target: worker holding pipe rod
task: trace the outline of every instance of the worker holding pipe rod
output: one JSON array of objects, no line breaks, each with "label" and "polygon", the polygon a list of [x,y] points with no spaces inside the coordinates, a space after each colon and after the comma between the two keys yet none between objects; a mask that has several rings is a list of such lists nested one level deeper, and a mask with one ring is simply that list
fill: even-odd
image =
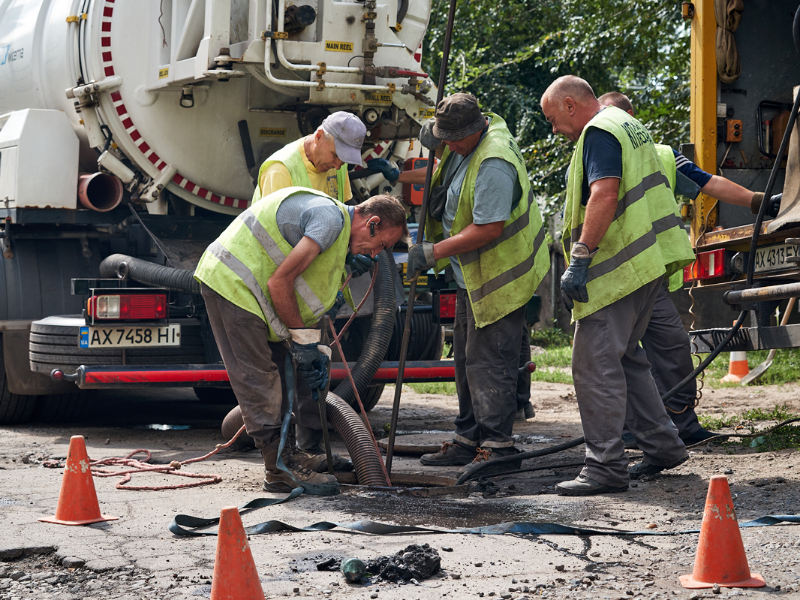
[{"label": "worker holding pipe rod", "polygon": [[511,433],[517,410],[516,387],[526,305],[549,268],[549,252],[544,240],[541,215],[532,195],[523,158],[503,119],[494,113],[482,113],[475,96],[457,92],[437,104],[432,134],[447,146],[433,178],[424,239],[409,250],[408,273],[412,278],[429,269],[443,270],[448,265],[452,266],[458,289],[453,345],[456,384],[459,406],[453,441],[444,443],[438,453],[423,455],[421,464],[433,466],[468,465],[474,461],[492,460],[517,453]]},{"label": "worker holding pipe rod", "polygon": [[326,312],[338,309],[343,297],[339,291],[347,277],[345,266],[348,256],[360,257],[370,265],[374,256],[408,236],[404,209],[398,200],[386,195],[375,196],[355,207],[347,206],[319,191],[300,187],[289,187],[270,193],[239,215],[202,256],[194,276],[198,278],[215,338],[249,434],[261,451],[265,467],[264,491],[285,492],[299,486],[312,495],[334,493],[337,488],[335,476],[324,472],[328,466],[325,454],[300,449],[291,435],[281,454],[286,470],[278,468],[281,423],[288,406],[283,369],[287,353],[291,354],[297,371],[295,415],[298,425],[309,431],[321,431],[320,412],[316,403],[325,401],[320,392],[327,388],[331,349],[320,344],[321,332],[317,325]]}]

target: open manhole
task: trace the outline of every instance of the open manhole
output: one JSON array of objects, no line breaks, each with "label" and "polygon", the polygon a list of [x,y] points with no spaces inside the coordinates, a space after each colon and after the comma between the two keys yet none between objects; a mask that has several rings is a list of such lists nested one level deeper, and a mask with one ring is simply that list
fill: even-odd
[{"label": "open manhole", "polygon": [[391,473],[391,480],[394,487],[360,485],[354,472],[345,473],[337,472],[336,477],[343,491],[364,491],[385,493],[398,496],[429,497],[452,495],[468,495],[468,484],[456,485],[456,478],[429,475],[423,475],[399,473]]}]

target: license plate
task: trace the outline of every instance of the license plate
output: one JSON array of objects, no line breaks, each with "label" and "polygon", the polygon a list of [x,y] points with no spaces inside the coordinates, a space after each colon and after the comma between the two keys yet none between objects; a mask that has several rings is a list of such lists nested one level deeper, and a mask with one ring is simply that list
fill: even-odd
[{"label": "license plate", "polygon": [[755,263],[755,273],[762,272],[787,269],[798,268],[798,264],[786,261],[789,258],[798,256],[798,246],[786,244],[777,245],[762,247],[757,249]]},{"label": "license plate", "polygon": [[80,328],[79,343],[79,348],[124,348],[162,346],[180,346],[180,324],[171,324],[164,326],[137,327],[133,326],[85,326]]}]

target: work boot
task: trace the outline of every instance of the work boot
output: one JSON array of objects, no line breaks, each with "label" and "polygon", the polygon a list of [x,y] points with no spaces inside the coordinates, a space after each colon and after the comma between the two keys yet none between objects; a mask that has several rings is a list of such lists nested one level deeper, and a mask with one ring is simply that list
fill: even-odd
[{"label": "work boot", "polygon": [[697,444],[711,438],[717,438],[713,441],[716,443],[720,443],[727,440],[729,437],[722,434],[718,434],[701,428],[700,430],[691,435],[684,438],[682,436],[682,440],[687,447]]},{"label": "work boot", "polygon": [[[467,468],[462,470],[462,474],[474,465],[486,462],[492,462],[502,458],[520,453],[519,450],[513,447],[505,447],[503,448],[477,448],[477,452],[474,459]],[[507,460],[494,465],[482,468],[479,472],[480,476],[484,476],[516,470],[521,468],[522,459],[516,460]]]},{"label": "work boot", "polygon": [[664,470],[675,468],[684,463],[688,460],[688,456],[679,460],[672,464],[664,466],[656,465],[642,461],[634,465],[628,469],[629,474],[631,479],[637,479],[644,476],[654,475]]},{"label": "work boot", "polygon": [[438,452],[424,455],[420,458],[420,463],[427,466],[463,466],[471,463],[476,456],[477,449],[458,442],[454,440],[453,442],[444,442]]},{"label": "work boot", "polygon": [[557,494],[563,496],[585,496],[609,493],[616,493],[628,491],[628,484],[617,487],[607,485],[580,474],[574,480],[557,483],[555,487]]},{"label": "work boot", "polygon": [[515,422],[526,422],[527,420],[535,417],[535,411],[534,407],[530,401],[527,401],[522,407],[518,409],[516,413]]},{"label": "work boot", "polygon": [[[318,473],[328,473],[327,458],[325,451],[320,448],[305,450],[297,449],[297,457],[302,466]],[[335,471],[349,472],[353,470],[354,466],[351,460],[343,458],[336,453],[332,453],[333,467]]]},{"label": "work boot", "polygon": [[334,477],[326,473],[318,473],[299,464],[297,455],[300,451],[295,447],[291,446],[284,449],[282,456],[285,465],[289,473],[279,470],[277,466],[278,450],[277,446],[269,450],[262,450],[265,468],[265,477],[263,487],[264,491],[286,493],[297,487],[303,487],[306,493],[314,495],[336,495],[339,491],[338,483]]}]

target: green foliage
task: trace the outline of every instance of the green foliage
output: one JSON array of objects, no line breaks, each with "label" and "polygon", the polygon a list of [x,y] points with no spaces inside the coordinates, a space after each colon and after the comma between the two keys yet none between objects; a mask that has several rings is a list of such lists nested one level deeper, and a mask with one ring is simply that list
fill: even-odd
[{"label": "green foliage", "polygon": [[773,409],[769,410],[758,408],[747,411],[741,415],[698,415],[700,423],[705,429],[716,431],[727,428],[733,428],[740,432],[744,430],[753,437],[741,438],[743,443],[760,452],[769,451],[774,451],[787,448],[795,448],[800,449],[800,427],[788,425],[782,427],[764,435],[755,435],[768,428],[756,428],[754,423],[768,421],[783,422],[800,416],[791,412],[790,408],[785,405],[776,405]]},{"label": "green foliage", "polygon": [[[688,139],[689,113],[689,31],[680,17],[680,0],[595,0],[591,3],[577,0],[462,0],[457,5],[446,92],[467,91],[477,96],[484,110],[494,111],[503,117],[516,137],[528,164],[530,179],[544,214],[551,215],[561,210],[563,203],[564,176],[572,151],[572,144],[562,136],[554,136],[539,107],[541,95],[551,82],[561,75],[574,74],[590,82],[598,96],[609,91],[620,91],[630,96],[640,119],[650,130],[656,141],[673,145]],[[449,1],[434,0],[423,55],[423,67],[438,82]]]},{"label": "green foliage", "polygon": [[404,383],[403,385],[408,387],[420,394],[454,395],[456,394],[455,382],[427,382],[425,383]]},{"label": "green foliage", "polygon": [[531,344],[545,348],[549,348],[555,346],[571,346],[572,342],[572,335],[556,326],[531,331],[530,340]]}]

